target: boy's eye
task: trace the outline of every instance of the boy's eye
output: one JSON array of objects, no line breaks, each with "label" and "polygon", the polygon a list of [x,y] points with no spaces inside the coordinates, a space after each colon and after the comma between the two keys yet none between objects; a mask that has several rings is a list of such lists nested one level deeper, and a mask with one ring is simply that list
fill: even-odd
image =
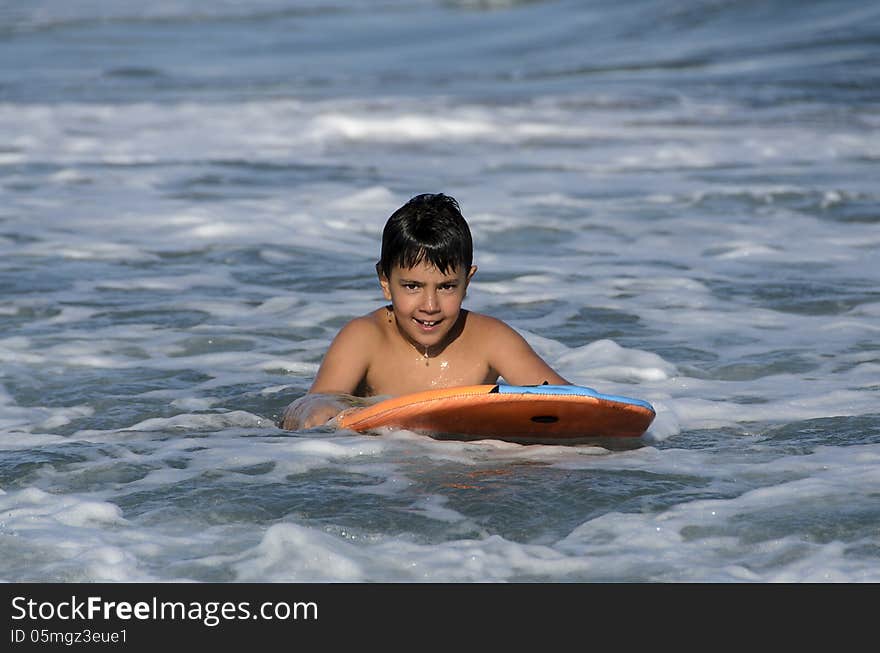
[{"label": "boy's eye", "polygon": [[[420,290],[423,286],[422,284],[413,282],[401,282],[401,287],[408,291],[416,291]],[[449,283],[447,284],[441,284],[437,286],[439,291],[448,292],[452,292],[457,288],[458,284],[456,283]]]}]

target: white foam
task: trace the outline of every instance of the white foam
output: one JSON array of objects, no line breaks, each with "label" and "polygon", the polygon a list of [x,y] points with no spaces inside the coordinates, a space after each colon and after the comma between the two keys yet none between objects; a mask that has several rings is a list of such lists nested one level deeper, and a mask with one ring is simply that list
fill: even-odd
[{"label": "white foam", "polygon": [[423,516],[427,518],[449,523],[461,522],[467,518],[461,513],[448,507],[448,497],[441,495],[426,495],[420,499],[409,508],[410,512]]},{"label": "white foam", "polygon": [[259,545],[242,556],[242,560],[232,565],[237,574],[237,580],[244,582],[257,579],[273,578],[277,582],[325,582],[330,579],[341,582],[359,582],[367,579],[366,571],[352,553],[357,548],[328,534],[288,523],[275,525],[268,528]]},{"label": "white foam", "polygon": [[[583,380],[580,384],[592,387],[601,379],[619,382],[662,381],[677,375],[677,368],[652,352],[623,348],[611,339],[603,339],[571,350],[555,359],[556,365],[573,379]],[[590,382],[585,379],[595,379]]]},{"label": "white foam", "polygon": [[121,517],[121,511],[116,505],[79,498],[74,494],[54,495],[32,487],[14,492],[9,492],[0,496],[0,510],[4,516],[3,524],[5,528],[21,532],[33,529],[38,529],[50,523],[81,527],[93,526],[97,524],[114,525],[122,525],[126,522]]},{"label": "white foam", "polygon": [[133,425],[128,429],[134,431],[208,431],[227,428],[262,428],[268,426],[266,418],[239,410],[225,412],[205,414],[185,413],[166,418],[151,418]]},{"label": "white foam", "polygon": [[0,448],[8,448],[17,449],[22,447],[21,433],[28,433],[26,446],[36,446],[62,440],[58,437],[40,431],[51,431],[66,425],[77,419],[94,415],[94,407],[87,405],[80,405],[65,407],[29,407],[17,405],[4,387],[0,384]]},{"label": "white foam", "polygon": [[[860,495],[867,488],[876,486],[880,480],[874,464],[876,445],[865,450],[868,457],[861,468],[831,466],[828,454],[837,458],[841,451],[830,448],[812,456],[780,459],[751,470],[757,474],[777,471],[779,464],[802,473],[809,469],[813,476],[755,489],[730,499],[685,502],[657,514],[631,514],[609,513],[581,525],[559,543],[558,548],[574,555],[587,554],[610,557],[610,577],[641,567],[655,580],[668,580],[806,582],[813,581],[860,582],[875,581],[879,576],[876,568],[863,560],[842,557],[840,543],[808,543],[796,536],[775,537],[771,530],[764,538],[743,537],[742,530],[750,528],[749,514],[759,516],[774,510],[804,510],[803,496],[811,497],[811,502],[840,501],[850,492]],[[846,478],[851,471],[855,474],[856,484]],[[789,562],[771,564],[773,558]],[[765,563],[771,571],[764,571]]]}]

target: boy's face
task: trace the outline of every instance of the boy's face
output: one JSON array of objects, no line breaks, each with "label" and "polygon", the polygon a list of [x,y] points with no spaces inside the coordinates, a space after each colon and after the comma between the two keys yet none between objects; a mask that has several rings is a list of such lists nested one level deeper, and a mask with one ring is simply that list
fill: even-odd
[{"label": "boy's face", "polygon": [[430,347],[443,343],[457,321],[468,284],[477,268],[472,265],[469,270],[455,269],[442,273],[430,263],[420,263],[411,268],[393,267],[389,278],[380,272],[379,277],[385,299],[390,300],[397,324],[404,336],[417,346]]}]

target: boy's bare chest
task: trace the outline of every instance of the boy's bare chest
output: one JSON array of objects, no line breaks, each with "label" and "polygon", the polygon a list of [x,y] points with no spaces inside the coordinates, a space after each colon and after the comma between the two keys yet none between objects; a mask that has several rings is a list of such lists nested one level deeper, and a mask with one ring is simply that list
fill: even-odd
[{"label": "boy's bare chest", "polygon": [[408,351],[390,346],[381,348],[374,353],[366,378],[370,394],[377,395],[398,395],[426,390],[466,385],[471,385],[497,382],[497,374],[493,375],[484,357],[478,356],[464,348],[451,348],[439,355],[426,357],[424,353],[412,348]]}]

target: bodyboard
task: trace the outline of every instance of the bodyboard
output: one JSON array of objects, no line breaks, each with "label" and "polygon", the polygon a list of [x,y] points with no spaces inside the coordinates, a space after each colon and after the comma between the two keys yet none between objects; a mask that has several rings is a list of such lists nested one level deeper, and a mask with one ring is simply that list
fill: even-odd
[{"label": "bodyboard", "polygon": [[336,423],[341,428],[364,432],[386,428],[411,430],[436,436],[469,439],[487,438],[523,442],[553,442],[570,443],[609,438],[637,438],[643,435],[655,417],[655,410],[648,402],[623,396],[602,394],[591,388],[573,385],[518,386],[502,384],[492,385],[486,384],[424,391],[386,399],[370,406],[348,409],[337,417]]}]

